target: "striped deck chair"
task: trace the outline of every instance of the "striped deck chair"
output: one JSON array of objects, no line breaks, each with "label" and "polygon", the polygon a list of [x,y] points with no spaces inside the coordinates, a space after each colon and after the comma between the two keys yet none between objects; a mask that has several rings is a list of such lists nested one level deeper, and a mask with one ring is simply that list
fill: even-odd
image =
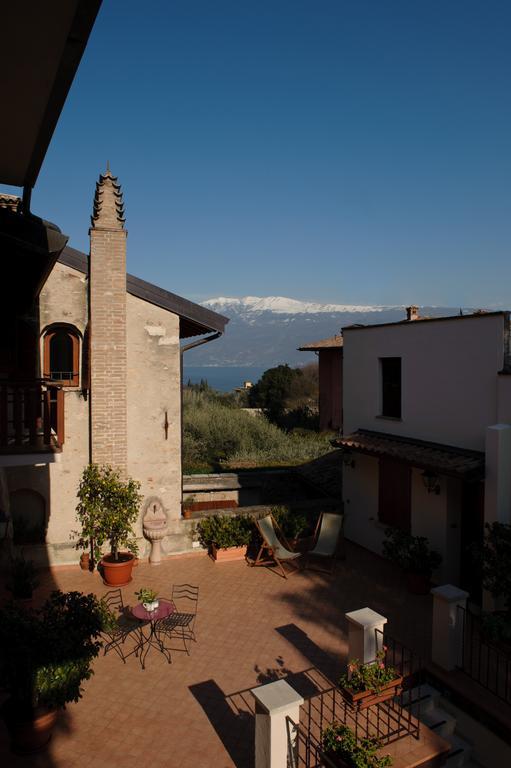
[{"label": "striped deck chair", "polygon": [[263,541],[256,558],[252,565],[255,566],[268,566],[273,562],[279,570],[279,574],[286,578],[288,577],[284,566],[287,562],[294,569],[299,570],[299,566],[297,560],[301,557],[301,553],[292,552],[287,542],[276,521],[270,513],[264,517],[255,521]]},{"label": "striped deck chair", "polygon": [[334,568],[336,554],[338,554],[339,544],[343,531],[344,514],[333,513],[329,512],[322,512],[319,517],[314,536],[315,543],[313,548],[306,553],[305,560],[305,568],[309,567],[309,558],[317,558],[329,561],[330,568],[315,568],[324,572],[332,573]]}]

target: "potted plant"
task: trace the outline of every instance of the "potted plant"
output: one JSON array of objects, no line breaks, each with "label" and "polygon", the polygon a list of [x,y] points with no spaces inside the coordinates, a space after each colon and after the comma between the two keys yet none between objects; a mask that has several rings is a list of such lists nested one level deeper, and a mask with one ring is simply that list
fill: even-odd
[{"label": "potted plant", "polygon": [[78,701],[82,694],[82,682],[92,675],[91,661],[98,655],[101,645],[98,639],[102,628],[102,612],[99,602],[94,595],[84,595],[78,592],[53,592],[39,610],[26,609],[12,602],[0,610],[0,650],[3,661],[2,671],[2,683],[9,695],[2,711],[10,736],[12,750],[23,753],[38,751],[48,743],[60,708],[72,701]]},{"label": "potted plant", "polygon": [[414,594],[429,594],[431,577],[433,571],[441,565],[442,558],[439,553],[431,549],[428,538],[419,536],[414,536],[397,528],[388,528],[384,531],[387,539],[383,544],[383,552],[386,557],[401,567],[405,573],[409,590]]},{"label": "potted plant", "polygon": [[33,594],[33,590],[37,587],[39,583],[36,577],[36,570],[32,560],[25,560],[22,554],[12,558],[9,580],[5,587],[11,592],[14,599],[21,600],[31,600]]},{"label": "potted plant", "polygon": [[311,538],[314,532],[315,522],[305,511],[299,510],[291,510],[288,506],[279,505],[271,508],[271,513],[278,524],[288,543],[293,551],[305,551],[311,546]]},{"label": "potted plant", "polygon": [[135,592],[135,595],[143,606],[146,611],[149,612],[156,610],[159,606],[159,600],[156,599],[158,594],[156,591],[148,588],[141,588],[139,591]]},{"label": "potted plant", "polygon": [[321,756],[329,758],[329,763],[342,768],[385,768],[392,765],[392,759],[390,755],[378,756],[377,751],[380,745],[378,740],[374,738],[365,738],[358,740],[354,732],[346,725],[335,722],[323,730],[321,741]]},{"label": "potted plant", "polygon": [[391,666],[386,666],[385,659],[387,649],[384,645],[382,650],[377,652],[375,661],[363,664],[358,660],[351,660],[348,665],[348,673],[342,676],[339,681],[339,687],[344,698],[354,707],[358,709],[364,709],[375,704],[380,703],[393,697],[401,692],[403,677]]},{"label": "potted plant", "polygon": [[227,516],[216,515],[211,517],[200,520],[197,525],[196,529],[201,546],[208,549],[210,556],[216,561],[239,560],[244,558],[246,554],[246,549],[253,535],[253,524],[251,518],[245,515]]},{"label": "potted plant", "polygon": [[[125,480],[121,478],[119,471],[108,465],[90,464],[84,469],[78,492],[77,516],[81,526],[77,547],[90,546],[95,563],[101,558],[101,566],[104,583],[113,586],[124,586],[130,582],[134,559],[138,551],[133,526],[139,515],[139,508],[142,498],[139,492],[140,483],[130,478]],[[110,553],[101,557],[101,547],[108,541],[110,545]],[[120,547],[126,547],[131,551],[121,552]]]},{"label": "potted plant", "polygon": [[193,510],[193,506],[195,502],[195,497],[196,496],[192,495],[185,498],[182,503],[182,517],[185,519],[190,519],[192,515]]}]

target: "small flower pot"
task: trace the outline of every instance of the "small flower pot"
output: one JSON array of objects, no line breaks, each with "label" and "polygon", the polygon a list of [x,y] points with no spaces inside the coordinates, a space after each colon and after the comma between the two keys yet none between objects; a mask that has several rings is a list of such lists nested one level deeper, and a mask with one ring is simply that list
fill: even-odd
[{"label": "small flower pot", "polygon": [[246,556],[247,546],[223,548],[217,548],[215,544],[211,544],[209,553],[212,559],[216,562],[224,562],[244,560]]},{"label": "small flower pot", "polygon": [[182,510],[182,515],[183,519],[191,519],[193,510],[191,508],[187,507],[183,507]]},{"label": "small flower pot", "polygon": [[82,553],[80,557],[80,568],[85,571],[90,569],[90,557],[89,553]]},{"label": "small flower pot", "polygon": [[343,697],[353,708],[362,710],[392,698],[400,693],[402,689],[403,676],[400,676],[382,686],[378,692],[369,690],[354,692],[347,688],[341,687],[340,690]]},{"label": "small flower pot", "polygon": [[155,611],[158,609],[159,605],[159,600],[155,600],[150,602],[145,602],[142,604],[145,610],[150,613],[150,612]]}]

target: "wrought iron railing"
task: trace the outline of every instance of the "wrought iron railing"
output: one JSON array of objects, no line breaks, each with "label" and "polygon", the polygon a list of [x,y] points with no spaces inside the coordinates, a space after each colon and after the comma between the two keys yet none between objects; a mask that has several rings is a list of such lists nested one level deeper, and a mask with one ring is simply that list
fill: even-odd
[{"label": "wrought iron railing", "polygon": [[60,385],[53,385],[41,380],[31,381],[0,381],[0,453],[7,454],[55,451],[60,449],[64,441],[64,393]]},{"label": "wrought iron railing", "polygon": [[485,637],[480,618],[468,609],[458,606],[458,620],[461,627],[461,649],[459,663],[461,670],[487,690],[506,703],[511,704],[511,651],[496,646],[494,642]]}]

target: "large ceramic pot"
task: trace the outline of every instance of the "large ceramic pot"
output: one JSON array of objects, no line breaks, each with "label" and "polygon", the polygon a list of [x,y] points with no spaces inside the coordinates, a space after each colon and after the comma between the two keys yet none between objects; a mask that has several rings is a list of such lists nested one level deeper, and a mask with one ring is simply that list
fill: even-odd
[{"label": "large ceramic pot", "polygon": [[119,587],[129,584],[132,580],[132,571],[135,557],[130,553],[119,553],[119,560],[114,560],[110,554],[103,557],[100,563],[104,585]]},{"label": "large ceramic pot", "polygon": [[21,754],[29,754],[37,752],[45,748],[50,740],[57,719],[58,709],[37,708],[31,712],[20,713],[8,701],[4,706],[2,712],[10,738],[11,751]]}]

